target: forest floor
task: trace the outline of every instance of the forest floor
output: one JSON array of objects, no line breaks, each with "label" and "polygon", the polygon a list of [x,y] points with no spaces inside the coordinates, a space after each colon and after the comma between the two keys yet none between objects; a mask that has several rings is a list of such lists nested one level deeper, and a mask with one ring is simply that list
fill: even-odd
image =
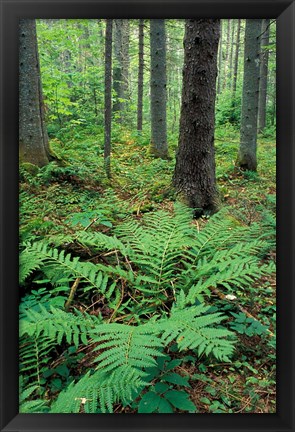
[{"label": "forest floor", "polygon": [[[72,239],[77,230],[99,231],[107,233],[128,215],[140,220],[145,213],[161,209],[172,211],[175,197],[171,184],[175,160],[166,161],[152,158],[148,151],[148,140],[143,136],[133,136],[126,132],[114,139],[111,163],[112,179],[105,178],[101,146],[102,137],[89,137],[79,140],[64,142],[52,140],[50,145],[61,162],[54,162],[36,172],[28,164],[21,167],[20,184],[20,235],[22,242],[44,239],[66,245],[67,238]],[[195,355],[188,351],[174,371],[188,377],[190,386],[186,390],[200,413],[274,413],[276,409],[275,349],[274,344],[276,300],[275,274],[261,277],[248,291],[236,293],[240,309],[236,317],[236,328],[239,340],[233,362],[223,363],[202,356],[196,360]],[[258,172],[241,172],[236,169],[235,162],[238,145],[238,133],[224,136],[216,131],[216,173],[221,205],[229,210],[231,214],[249,226],[270,214],[275,215],[276,197],[275,144],[272,139],[262,138],[258,139]],[[231,308],[230,304],[216,291],[209,300],[223,310]],[[267,332],[254,331],[246,322],[247,317],[252,317],[267,328]],[[115,412],[135,412],[135,407],[117,405]],[[201,230],[209,218],[204,217],[193,222]],[[78,244],[71,252],[81,256],[88,255]],[[73,307],[83,311],[83,302],[78,298],[73,301]],[[276,256],[274,247],[265,259],[275,261]],[[41,285],[32,281],[29,289],[37,290]],[[84,365],[92,358],[87,353],[83,359]],[[59,357],[50,359],[55,366],[59,364]],[[168,353],[173,360],[179,355],[172,352]],[[21,295],[28,291],[26,286]]]}]

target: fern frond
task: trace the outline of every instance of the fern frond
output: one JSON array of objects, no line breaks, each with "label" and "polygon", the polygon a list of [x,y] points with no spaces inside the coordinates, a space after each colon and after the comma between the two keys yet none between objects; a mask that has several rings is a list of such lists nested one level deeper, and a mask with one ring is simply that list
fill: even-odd
[{"label": "fern frond", "polygon": [[162,341],[154,333],[153,329],[149,329],[142,326],[134,326],[112,323],[101,325],[96,328],[97,336],[93,335],[91,339],[99,345],[93,351],[103,350],[94,361],[98,364],[98,369],[103,369],[105,373],[112,371],[119,367],[121,367],[138,370],[138,374],[142,376],[142,370],[147,367],[156,365],[155,357],[160,356],[163,345]]},{"label": "fern frond", "polygon": [[[21,397],[21,402],[25,400],[30,394],[30,388],[32,391],[38,390],[38,393],[42,387],[41,383],[42,375],[48,366],[51,358],[51,354],[56,346],[56,341],[44,336],[38,337],[32,336],[20,337],[19,348],[19,368],[20,374],[26,374],[26,379],[30,380],[32,387],[28,388],[25,393]],[[23,410],[30,408],[26,405],[23,406]],[[36,405],[36,409],[40,406]]]},{"label": "fern frond", "polygon": [[93,373],[89,372],[76,383],[72,383],[64,390],[60,393],[56,401],[52,404],[50,413],[77,413],[82,412],[94,414],[95,413],[112,413],[114,404],[119,402],[125,405],[134,400],[142,389],[146,386],[146,382],[139,378],[137,374],[133,371],[128,369],[121,368],[110,374],[106,374],[102,371],[97,371]]},{"label": "fern frond", "polygon": [[32,254],[30,251],[30,246],[29,246],[20,253],[19,260],[19,283],[22,285],[25,281],[35,270],[40,269],[41,266],[45,258],[37,254]]},{"label": "fern frond", "polygon": [[20,320],[20,336],[29,336],[37,338],[43,336],[55,341],[55,343],[60,344],[64,336],[69,344],[74,344],[77,348],[81,342],[87,345],[90,332],[101,321],[96,317],[88,315],[84,315],[76,310],[75,315],[53,307],[52,306],[48,309],[41,305],[40,305],[39,310],[27,310],[23,312],[23,316]]},{"label": "fern frond", "polygon": [[[242,260],[240,258],[215,265],[212,263],[206,263],[199,273],[189,277],[189,273],[185,275],[193,283],[187,291],[186,300],[187,304],[194,304],[196,300],[202,301],[203,299],[202,294],[210,295],[210,288],[214,288],[220,286],[224,287],[231,292],[233,291],[242,290],[252,285],[255,280],[264,275],[270,274],[275,271],[274,263],[260,265],[259,260],[254,257],[249,257]],[[194,283],[195,280],[198,283]]]},{"label": "fern frond", "polygon": [[115,236],[109,236],[99,232],[87,233],[89,232],[82,231],[77,237],[80,242],[96,251],[108,250],[109,251],[116,250],[120,252],[124,256],[128,255],[127,254],[126,246]]},{"label": "fern frond", "polygon": [[174,308],[171,315],[168,319],[159,321],[157,325],[161,328],[162,334],[162,339],[166,345],[175,340],[180,350],[193,349],[197,349],[199,357],[203,352],[207,355],[212,354],[218,359],[222,361],[229,361],[229,357],[233,355],[235,338],[234,333],[223,328],[216,328],[216,325],[226,318],[219,313],[207,313],[210,307],[209,306],[199,305],[200,306],[189,307],[181,309]]},{"label": "fern frond", "polygon": [[[29,386],[25,387],[24,378],[21,374],[19,377],[19,413],[43,413],[48,411],[47,402],[41,399],[36,399],[36,394],[38,394],[40,387],[34,384]],[[35,398],[31,400],[30,398]]]},{"label": "fern frond", "polygon": [[71,254],[66,254],[64,250],[60,251],[54,248],[50,248],[45,242],[40,242],[29,245],[27,249],[27,256],[38,256],[43,264],[42,271],[51,279],[52,283],[56,283],[61,280],[70,282],[79,277],[86,285],[83,290],[94,288],[105,293],[107,284],[106,275],[101,273],[96,265],[90,262],[83,262],[77,257],[72,258]]}]

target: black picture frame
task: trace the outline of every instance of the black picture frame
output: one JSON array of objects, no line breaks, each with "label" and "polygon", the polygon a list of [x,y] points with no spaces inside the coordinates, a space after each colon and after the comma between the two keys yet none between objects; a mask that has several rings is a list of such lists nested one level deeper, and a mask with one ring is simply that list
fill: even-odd
[{"label": "black picture frame", "polygon": [[[1,377],[1,418],[0,423],[1,431],[112,431],[231,431],[295,431],[294,368],[294,272],[294,195],[295,191],[294,136],[294,97],[295,9],[294,0],[161,0],[76,0],[45,1],[35,0],[0,0],[1,6],[1,163],[1,225],[0,229],[1,251]],[[277,137],[278,149],[277,166],[278,170],[277,183],[278,191],[277,208],[278,234],[277,238],[278,258],[277,278],[278,282],[278,342],[277,346],[278,368],[277,382],[278,392],[277,414],[156,414],[93,415],[89,414],[18,414],[18,289],[18,91],[18,22],[20,18],[95,18],[103,18],[255,18],[277,18]]]}]

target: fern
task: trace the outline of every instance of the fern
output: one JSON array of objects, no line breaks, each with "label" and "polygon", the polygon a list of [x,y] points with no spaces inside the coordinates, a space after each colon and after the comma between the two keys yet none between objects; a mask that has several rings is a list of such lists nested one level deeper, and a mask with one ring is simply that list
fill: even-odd
[{"label": "fern", "polygon": [[[146,370],[152,366],[156,366],[156,359],[163,354],[164,347],[168,345],[173,339],[177,342],[180,350],[189,349],[197,349],[200,356],[203,352],[207,355],[212,354],[217,358],[223,361],[228,361],[228,357],[233,354],[234,344],[233,333],[227,330],[215,327],[225,318],[218,313],[207,313],[209,308],[202,305],[183,309],[175,307],[170,317],[136,326],[120,324],[102,324],[96,319],[91,319],[91,323],[85,319],[87,324],[81,325],[81,316],[73,316],[75,325],[68,321],[69,329],[61,328],[60,323],[63,318],[63,311],[42,309],[38,317],[37,312],[32,314],[28,313],[29,322],[22,326],[22,334],[29,334],[33,332],[37,336],[50,337],[51,341],[56,337],[58,345],[65,334],[67,342],[76,344],[75,337],[71,337],[77,333],[77,328],[84,332],[84,337],[81,336],[81,342],[87,343],[86,335],[91,335],[91,340],[96,346],[93,352],[98,354],[92,363],[97,364],[97,369],[92,375],[91,371],[77,383],[73,383],[61,393],[51,408],[51,412],[97,412],[112,412],[114,403],[119,401],[126,404],[131,401],[134,396],[148,384]],[[36,327],[32,328],[32,320]],[[46,319],[41,320],[41,316]]]},{"label": "fern", "polygon": [[81,342],[87,345],[89,340],[89,335],[91,331],[100,320],[96,317],[88,315],[84,315],[80,312],[76,311],[75,315],[53,307],[46,308],[42,305],[40,305],[39,310],[32,310],[32,309],[24,311],[20,321],[20,337],[26,336],[33,336],[37,338],[41,336],[46,336],[49,340],[53,340],[58,344],[60,344],[64,336],[68,344],[72,344],[78,347]]},{"label": "fern", "polygon": [[[226,354],[222,351],[223,343],[219,341],[224,337],[232,336],[231,332],[225,331],[217,331],[215,339],[211,333],[211,327],[225,319],[219,313],[207,314],[209,307],[201,305],[185,309],[174,307],[170,318],[136,326],[112,323],[103,325],[96,317],[87,317],[81,314],[76,316],[53,308],[49,310],[41,307],[39,313],[35,311],[27,311],[27,316],[21,320],[21,336],[27,335],[44,336],[60,344],[64,336],[69,344],[74,344],[77,348],[80,342],[88,345],[88,336],[97,345],[94,351],[100,351],[94,362],[98,364],[97,368],[107,372],[112,372],[118,368],[137,370],[139,376],[144,375],[143,370],[155,364],[155,358],[161,355],[163,347],[174,339],[181,338],[180,349],[195,348],[201,344],[197,340],[193,341],[198,334],[201,342],[206,342],[206,338],[212,341],[206,348],[206,354],[211,352],[219,358],[224,358]],[[225,346],[233,348],[232,342],[228,342]],[[65,315],[67,316],[67,323],[64,325]],[[216,350],[221,346],[221,351]]]},{"label": "fern", "polygon": [[20,253],[19,262],[19,284],[23,284],[28,277],[36,270],[40,268],[44,260],[43,257],[40,256],[36,254],[31,253],[30,247],[25,249]]},{"label": "fern", "polygon": [[24,389],[24,380],[22,374],[19,378],[19,409],[20,413],[43,413],[48,411],[48,407],[46,401],[41,399],[27,400],[33,397],[39,390],[39,385],[31,385]]},{"label": "fern", "polygon": [[77,413],[81,412],[90,413],[112,413],[114,404],[119,402],[126,405],[134,400],[140,392],[146,386],[146,382],[140,379],[137,374],[127,369],[125,371],[120,369],[120,371],[115,371],[110,374],[106,374],[102,371],[97,371],[93,373],[89,372],[84,375],[77,383],[72,383],[64,390],[60,393],[56,401],[52,404],[50,413]]},{"label": "fern", "polygon": [[41,387],[41,377],[43,372],[48,365],[50,358],[51,353],[54,349],[56,345],[56,341],[51,338],[44,336],[37,337],[34,333],[31,337],[27,333],[25,336],[20,338],[19,347],[19,369],[21,374],[26,374],[26,377],[32,381],[37,386],[40,391]]},{"label": "fern", "polygon": [[174,215],[161,211],[144,217],[142,223],[130,220],[118,226],[115,231],[116,236],[111,237],[101,233],[80,233],[78,237],[80,242],[95,251],[113,251],[116,256],[116,264],[110,261],[110,265],[85,262],[52,248],[43,243],[38,243],[28,246],[25,252],[30,261],[32,255],[40,257],[35,266],[40,266],[40,259],[43,263],[42,271],[55,283],[61,280],[73,281],[77,276],[83,281],[83,290],[96,289],[109,299],[116,288],[115,282],[119,280],[127,282],[128,286],[140,291],[145,297],[158,295],[162,300],[182,290],[189,292],[193,286],[197,286],[198,295],[201,296],[201,284],[203,288],[203,293],[209,294],[208,288],[221,284],[227,289],[241,289],[247,287],[254,279],[274,270],[272,266],[259,266],[259,259],[261,252],[266,250],[269,243],[261,238],[264,234],[258,233],[256,224],[249,228],[241,225],[238,221],[222,212],[212,218],[199,233],[191,222],[191,211],[183,206],[177,206]]},{"label": "fern", "polygon": [[[182,206],[176,206],[174,215],[161,211],[144,216],[142,221],[128,220],[116,227],[113,236],[97,233],[79,232],[78,241],[96,254],[101,253],[105,255],[104,264],[87,262],[50,246],[43,242],[28,244],[22,254],[22,281],[36,270],[43,273],[53,284],[80,279],[84,291],[93,290],[101,295],[113,310],[110,322],[117,313],[122,323],[106,323],[100,318],[76,311],[72,314],[52,305],[53,300],[30,307],[30,302],[21,305],[20,333],[21,341],[20,359],[23,372],[27,375],[30,385],[40,385],[40,372],[49,360],[54,348],[64,343],[77,347],[84,345],[91,353],[91,369],[82,377],[62,391],[51,407],[51,412],[85,412],[89,413],[112,412],[116,403],[128,404],[144,388],[149,385],[147,372],[165,352],[171,342],[176,342],[179,351],[194,350],[198,355],[213,356],[221,361],[228,361],[233,354],[236,340],[233,333],[220,325],[226,317],[217,312],[210,313],[210,307],[205,304],[213,287],[236,292],[250,288],[258,277],[274,271],[274,264],[261,264],[261,255],[269,246],[272,236],[271,229],[267,235],[259,231],[257,225],[247,227],[223,213],[213,216],[200,231],[191,222],[191,211]],[[130,318],[130,313],[137,324],[124,324],[124,315]]]},{"label": "fern", "polygon": [[155,357],[161,355],[162,342],[154,333],[153,327],[149,328],[144,326],[134,326],[112,323],[99,326],[97,329],[99,336],[94,336],[93,341],[99,344],[94,351],[104,351],[98,355],[95,361],[98,365],[98,369],[102,369],[106,372],[112,371],[117,368],[130,369],[135,368],[141,376],[141,370],[156,364]]},{"label": "fern", "polygon": [[158,324],[162,333],[162,339],[166,345],[175,340],[177,343],[180,351],[188,349],[196,349],[200,357],[204,352],[207,356],[212,353],[218,359],[222,361],[229,361],[229,357],[233,355],[235,338],[233,333],[223,328],[217,328],[216,325],[226,318],[219,313],[207,313],[211,306],[198,305],[198,306],[182,308],[174,307],[171,315],[169,319],[161,321]]},{"label": "fern", "polygon": [[[94,288],[98,290],[101,289],[105,293],[108,280],[106,278],[106,274],[102,274],[94,264],[90,262],[83,262],[77,257],[72,258],[70,254],[66,254],[64,250],[60,251],[54,248],[50,248],[45,242],[38,242],[40,243],[29,244],[24,252],[24,259],[28,259],[34,263],[34,256],[38,256],[38,260],[37,262],[39,267],[41,262],[43,263],[42,272],[47,275],[53,283],[69,281],[68,282],[74,281],[78,277],[85,283],[84,290]],[[30,264],[31,270],[38,267],[36,264]],[[27,272],[22,271],[22,267],[21,270],[22,274]]]}]

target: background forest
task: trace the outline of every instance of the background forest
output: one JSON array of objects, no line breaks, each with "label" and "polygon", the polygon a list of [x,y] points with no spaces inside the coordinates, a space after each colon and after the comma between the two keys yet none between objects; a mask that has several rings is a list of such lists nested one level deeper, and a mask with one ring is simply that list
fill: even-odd
[{"label": "background forest", "polygon": [[276,119],[276,24],[268,19],[188,20],[58,20],[49,19],[20,21],[19,91],[20,193],[20,413],[274,413],[276,409],[275,374],[275,331],[276,309],[275,293]]}]

